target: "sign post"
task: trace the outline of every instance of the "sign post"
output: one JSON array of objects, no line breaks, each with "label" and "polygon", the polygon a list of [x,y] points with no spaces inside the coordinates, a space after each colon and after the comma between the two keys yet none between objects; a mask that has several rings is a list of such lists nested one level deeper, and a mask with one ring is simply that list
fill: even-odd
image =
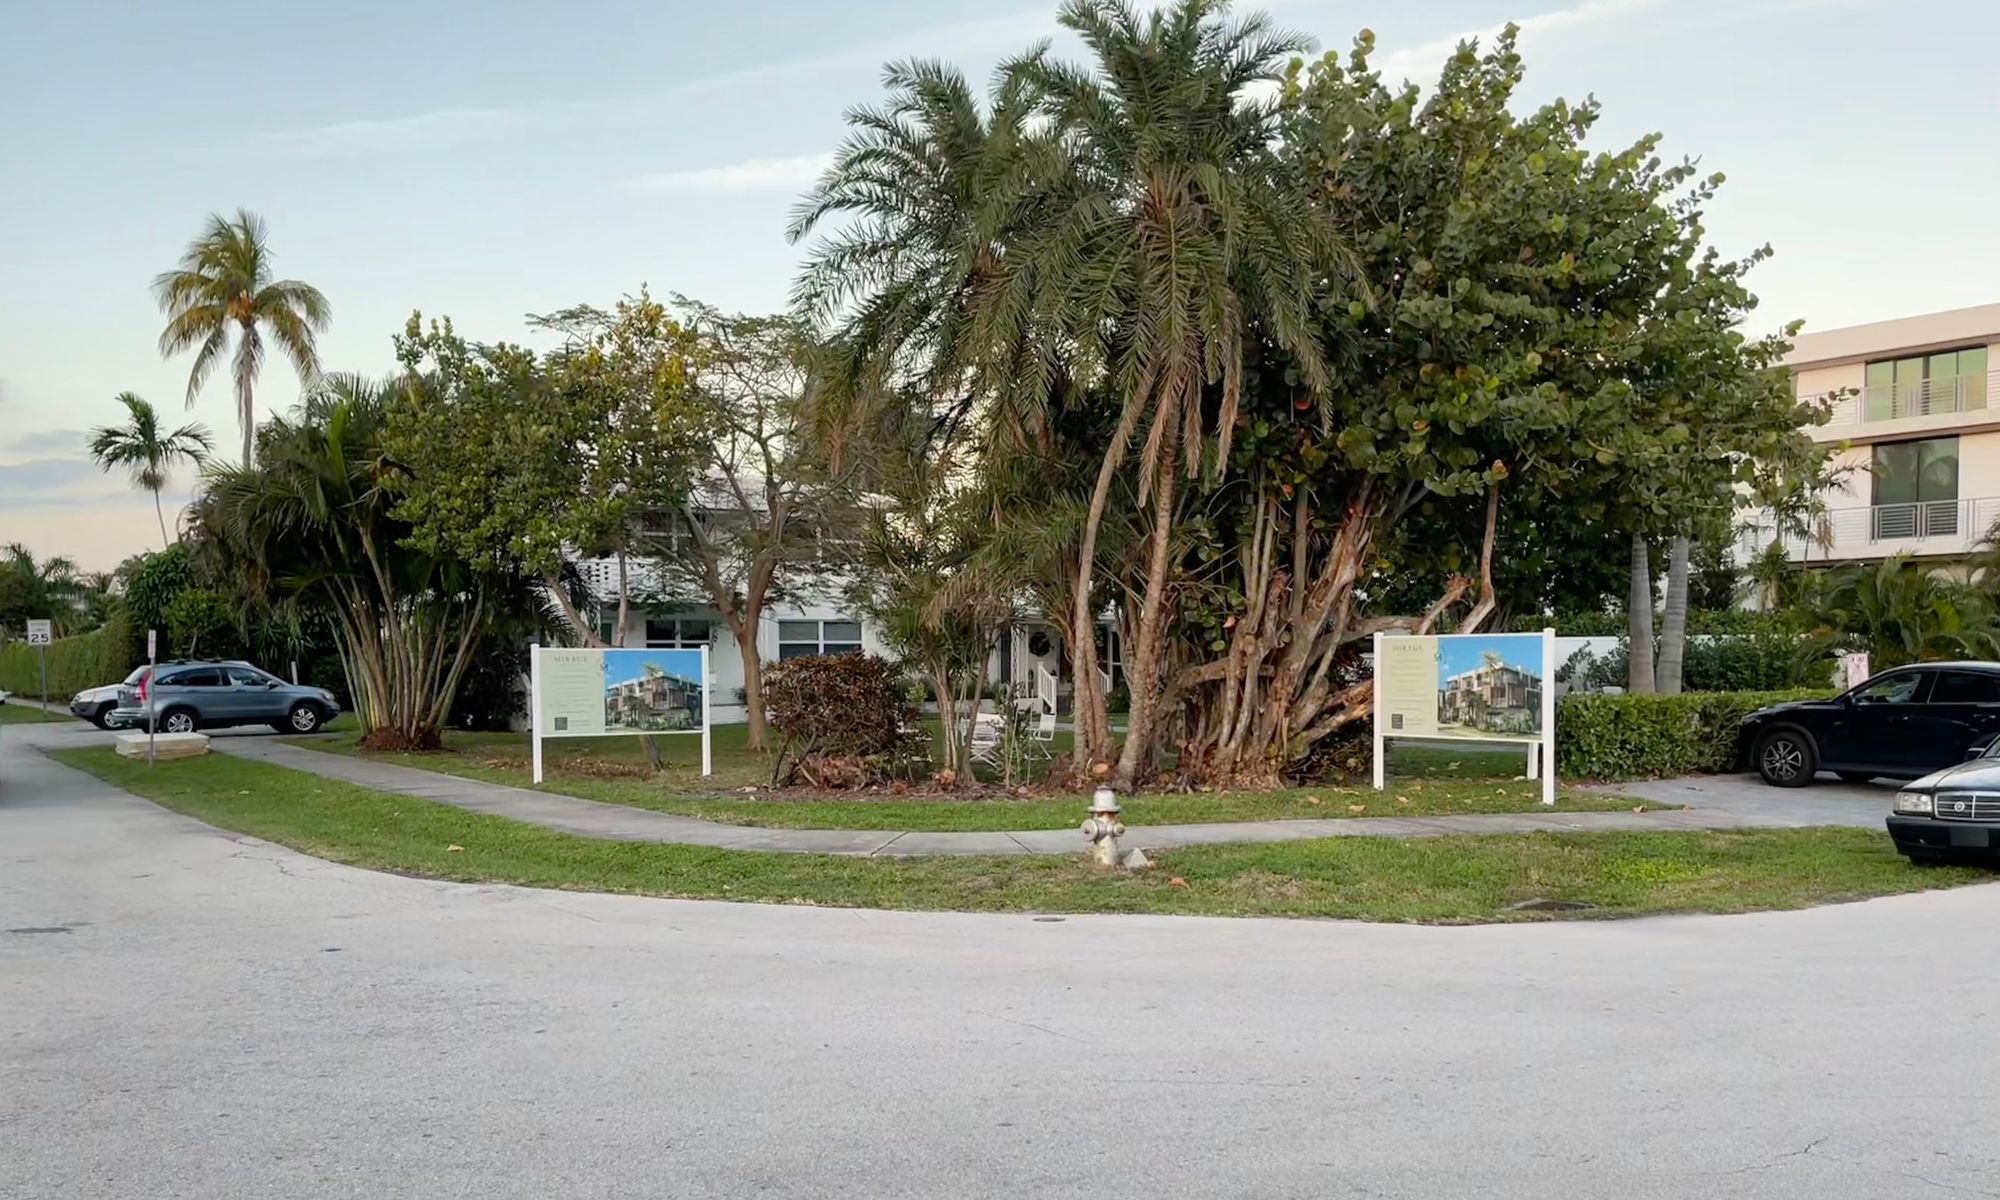
[{"label": "sign post", "polygon": [[616,736],[697,735],[701,738],[701,770],[704,777],[713,774],[710,648],[559,648],[531,646],[530,679],[531,750],[534,782],[539,783],[545,778],[544,743],[546,739]]},{"label": "sign post", "polygon": [[147,758],[149,769],[155,765],[155,733],[154,706],[155,684],[154,679],[157,669],[157,629],[149,629],[147,636],[147,648],[148,670],[146,680],[148,748]]},{"label": "sign post", "polygon": [[1386,788],[1386,745],[1389,738],[1414,739],[1434,743],[1508,743],[1526,750],[1526,777],[1540,781],[1542,804],[1555,805],[1554,705],[1555,634],[1546,628],[1538,634],[1375,635],[1374,674],[1374,785],[1378,791]]},{"label": "sign post", "polygon": [[46,710],[48,703],[48,694],[46,660],[46,651],[52,640],[52,621],[47,619],[29,619],[27,623],[27,643],[36,648],[38,660],[41,698],[42,707]]}]

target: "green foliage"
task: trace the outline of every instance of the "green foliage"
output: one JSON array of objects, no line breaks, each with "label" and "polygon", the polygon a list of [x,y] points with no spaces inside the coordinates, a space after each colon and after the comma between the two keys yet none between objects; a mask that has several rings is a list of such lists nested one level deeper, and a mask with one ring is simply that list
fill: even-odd
[{"label": "green foliage", "polygon": [[[114,610],[105,625],[88,633],[57,639],[46,648],[49,698],[53,702],[65,701],[77,691],[122,681],[136,661],[131,652],[129,627],[121,610]],[[0,645],[0,689],[39,698],[42,687],[38,652],[21,641]]]},{"label": "green foliage", "polygon": [[[1737,609],[1691,609],[1686,617],[1689,635],[1784,634],[1802,635],[1814,625],[1811,614],[1795,610],[1765,611]],[[1626,614],[1619,612],[1571,612],[1550,616],[1526,615],[1518,617],[1510,624],[1515,632],[1537,632],[1552,627],[1562,637],[1624,637],[1628,630]]]},{"label": "green foliage", "polygon": [[[1754,692],[1819,687],[1830,681],[1833,661],[1822,642],[1797,632],[1762,631],[1750,633],[1690,636],[1685,648],[1683,689],[1692,692]],[[1624,685],[1628,678],[1628,647],[1622,638],[1617,648],[1605,654],[1580,653],[1559,674],[1579,690]]]},{"label": "green foliage", "polygon": [[1574,694],[1562,697],[1557,704],[1557,754],[1559,774],[1565,778],[1609,781],[1726,772],[1736,769],[1738,727],[1743,717],[1755,709],[1782,702],[1826,697],[1830,688],[1786,691],[1639,695]]},{"label": "green foliage", "polygon": [[644,293],[619,305],[616,315],[543,319],[545,324],[574,330],[573,342],[544,361],[520,346],[468,344],[446,320],[425,326],[414,314],[396,345],[405,374],[397,384],[383,443],[406,473],[395,508],[396,519],[409,523],[411,544],[427,553],[555,581],[569,552],[604,553],[632,547],[643,512],[674,509],[685,499],[703,425],[689,395],[693,336]]},{"label": "green foliage", "polygon": [[188,657],[231,658],[243,656],[245,649],[233,608],[223,596],[209,589],[194,587],[182,590],[168,606],[166,614],[166,638],[162,645],[162,657]]},{"label": "green foliage", "polygon": [[1816,636],[1829,654],[1863,650],[1869,654],[1871,668],[1878,670],[1915,661],[1945,659],[2000,659],[2000,616],[1994,595],[1981,586],[1965,584],[1898,555],[1876,564],[1859,564],[1834,570],[1821,586],[1813,606]]},{"label": "green foliage", "polygon": [[764,674],[764,696],[771,725],[784,737],[774,768],[774,782],[806,783],[824,787],[852,787],[909,772],[920,750],[918,715],[898,684],[898,667],[880,658],[855,654],[797,657],[771,665]]},{"label": "green foliage", "polygon": [[73,560],[58,555],[39,560],[25,544],[15,543],[0,548],[0,643],[25,637],[26,619],[51,619],[57,638],[77,632],[82,613],[77,601],[84,587],[84,579]]},{"label": "green foliage", "polygon": [[168,613],[176,598],[185,590],[196,586],[196,568],[185,544],[176,543],[162,551],[146,555],[127,576],[125,588],[126,604],[135,630],[142,643],[146,630],[157,630],[164,638],[168,631]]}]

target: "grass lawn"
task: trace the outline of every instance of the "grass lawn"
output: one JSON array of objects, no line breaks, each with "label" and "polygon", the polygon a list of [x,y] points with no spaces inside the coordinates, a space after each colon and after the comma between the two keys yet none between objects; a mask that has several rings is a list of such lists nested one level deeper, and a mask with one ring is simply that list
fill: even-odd
[{"label": "grass lawn", "polygon": [[51,713],[36,707],[9,702],[5,704],[0,704],[0,724],[21,724],[66,722],[77,720],[66,713]]},{"label": "grass lawn", "polygon": [[[769,791],[771,759],[743,748],[744,726],[720,726],[714,731],[714,780],[698,776],[699,744],[692,737],[668,736],[658,738],[668,769],[650,778],[636,738],[545,741],[546,791],[725,823],[761,827],[943,831],[1063,829],[1080,821],[1084,800],[1073,793],[955,799],[932,795],[894,796],[878,793],[853,796]],[[1262,791],[1143,794],[1122,799],[1128,826],[1358,816],[1413,816],[1541,811],[1539,785],[1517,781],[1521,754],[1398,749],[1391,766],[1408,773],[1382,794],[1360,785]],[[532,787],[526,735],[498,733],[448,733],[445,753],[368,755],[379,760],[510,786]],[[1637,802],[1619,796],[1568,790],[1559,793],[1559,809],[1578,811],[1631,809]],[[292,740],[316,749],[359,754],[350,736]]]},{"label": "grass lawn", "polygon": [[1543,919],[1566,914],[1512,911],[1509,905],[1534,898],[1588,903],[1592,917],[1788,908],[1971,883],[1991,876],[1966,868],[1922,869],[1906,865],[1882,833],[1846,828],[1660,833],[1499,836],[1397,840],[1369,838],[1189,848],[1162,854],[1158,868],[1136,874],[1100,873],[1075,857],[872,859],[756,853],[586,839],[417,799],[380,793],[267,764],[214,754],[148,768],[103,748],[58,751],[58,760],[202,821],[350,865],[452,880],[695,898],[920,910],[1119,912],[1352,918],[1401,922],[1474,922]]}]

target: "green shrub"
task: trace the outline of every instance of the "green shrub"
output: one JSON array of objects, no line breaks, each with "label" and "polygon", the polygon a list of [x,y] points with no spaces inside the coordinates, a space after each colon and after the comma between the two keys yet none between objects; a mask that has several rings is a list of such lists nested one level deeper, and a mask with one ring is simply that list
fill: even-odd
[{"label": "green shrub", "polygon": [[[1793,633],[1760,632],[1729,635],[1692,637],[1686,642],[1683,664],[1683,690],[1705,692],[1758,692],[1820,687],[1830,682],[1834,666],[1823,642]],[[1628,650],[1622,638],[1618,646],[1599,655],[1583,650],[1566,662],[1557,676],[1577,690],[1593,690],[1608,686],[1624,686],[1628,678]]]},{"label": "green shrub", "polygon": [[[63,702],[79,690],[122,681],[135,664],[131,653],[129,625],[122,608],[114,609],[104,625],[90,633],[58,639],[46,648],[48,696],[51,702]],[[20,641],[0,647],[0,689],[35,698],[40,697],[42,684],[37,650]]]},{"label": "green shrub", "polygon": [[1743,717],[1755,709],[1786,701],[1821,698],[1831,694],[1827,688],[1784,691],[1684,693],[1676,696],[1575,694],[1560,698],[1557,708],[1557,756],[1559,776],[1574,779],[1621,780],[1722,772],[1735,770],[1738,728]]},{"label": "green shrub", "polygon": [[[1695,635],[1754,634],[1799,634],[1811,627],[1810,614],[1792,610],[1757,611],[1738,609],[1690,609],[1686,629]],[[1624,612],[1583,612],[1556,614],[1552,616],[1524,615],[1514,619],[1510,627],[1517,632],[1537,632],[1552,626],[1560,637],[1625,637],[1630,629]],[[1656,634],[1661,620],[1656,615]]]},{"label": "green shrub", "polygon": [[786,659],[765,668],[763,680],[767,716],[771,726],[783,736],[774,771],[774,781],[805,783],[819,787],[855,787],[912,772],[921,747],[919,713],[899,684],[900,668],[878,657],[844,654]]}]

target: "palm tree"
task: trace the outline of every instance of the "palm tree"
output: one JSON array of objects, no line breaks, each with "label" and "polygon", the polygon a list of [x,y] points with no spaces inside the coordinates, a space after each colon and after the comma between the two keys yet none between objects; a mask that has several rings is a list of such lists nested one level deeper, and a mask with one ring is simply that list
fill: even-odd
[{"label": "palm tree", "polygon": [[[1059,21],[1080,36],[1096,60],[1089,69],[1053,61],[1044,47],[1007,66],[1047,121],[1051,136],[1080,149],[1081,165],[1061,182],[1049,216],[1015,249],[1047,291],[1041,302],[1108,378],[1118,421],[1102,459],[1083,531],[1076,596],[1091,596],[1099,526],[1131,442],[1143,432],[1137,500],[1152,507],[1131,668],[1132,707],[1115,777],[1128,784],[1150,751],[1166,642],[1162,629],[1171,562],[1176,469],[1194,477],[1211,451],[1218,470],[1230,451],[1251,325],[1287,356],[1306,395],[1325,395],[1332,383],[1313,308],[1329,273],[1346,273],[1352,261],[1324,212],[1286,178],[1273,153],[1278,101],[1252,90],[1279,80],[1290,57],[1310,50],[1310,39],[1276,30],[1261,14],[1228,24],[1223,0],[1183,0],[1143,16],[1129,0],[1067,0]],[[1071,636],[1080,697],[1101,707],[1089,610],[1079,606]],[[1218,387],[1210,448],[1203,391]]]},{"label": "palm tree", "polygon": [[[1152,507],[1135,645],[1132,727],[1118,773],[1127,779],[1149,748],[1161,665],[1176,468],[1195,475],[1212,447],[1217,464],[1227,455],[1252,327],[1289,358],[1306,393],[1323,396],[1331,382],[1312,309],[1327,276],[1350,266],[1325,213],[1291,185],[1275,159],[1276,99],[1256,95],[1308,41],[1273,30],[1261,16],[1228,24],[1220,0],[1184,0],[1144,17],[1127,0],[1068,0],[1059,19],[1085,41],[1096,61],[1087,69],[1053,61],[1045,48],[1004,65],[986,122],[956,73],[937,67],[891,68],[888,108],[855,110],[849,143],[793,224],[795,240],[834,211],[856,218],[846,231],[816,249],[799,283],[798,298],[821,319],[837,319],[844,351],[926,398],[957,397],[964,409],[985,402],[996,424],[1054,402],[1059,377],[1076,380],[1072,400],[1110,402],[1109,436],[1091,447],[1096,479],[1082,522],[1073,595],[1092,597],[1100,530],[1133,439],[1144,435],[1138,498]],[[1092,632],[1093,604],[1072,605],[1070,643],[1076,663],[1079,729],[1108,730]]]},{"label": "palm tree", "polygon": [[2000,618],[1991,599],[1977,587],[1962,583],[1898,554],[1875,564],[1859,564],[1838,569],[1814,615],[1822,630],[1818,639],[1836,651],[1867,651],[1872,670],[1917,661],[1951,658],[1986,659],[2000,657]]},{"label": "palm tree", "polygon": [[0,626],[18,635],[21,621],[32,618],[44,618],[53,620],[55,636],[67,636],[76,612],[75,601],[80,591],[79,572],[74,560],[59,556],[38,560],[28,546],[19,542],[0,547]]},{"label": "palm tree", "polygon": [[152,287],[168,322],[158,341],[163,358],[198,346],[189,379],[187,402],[191,406],[209,374],[236,336],[232,371],[245,465],[253,460],[255,420],[252,391],[264,358],[264,329],[293,364],[303,384],[309,387],[320,373],[315,336],[330,323],[330,306],[320,291],[298,280],[274,280],[263,219],[239,208],[233,221],[213,214],[205,233],[187,246],[176,269],[158,275]]},{"label": "palm tree", "polygon": [[126,467],[134,484],[153,493],[164,548],[170,544],[161,505],[161,493],[174,466],[183,463],[200,467],[214,450],[209,431],[201,424],[188,424],[164,435],[156,409],[148,402],[130,391],[114,397],[129,412],[126,424],[101,427],[91,432],[89,453],[105,472]]}]

